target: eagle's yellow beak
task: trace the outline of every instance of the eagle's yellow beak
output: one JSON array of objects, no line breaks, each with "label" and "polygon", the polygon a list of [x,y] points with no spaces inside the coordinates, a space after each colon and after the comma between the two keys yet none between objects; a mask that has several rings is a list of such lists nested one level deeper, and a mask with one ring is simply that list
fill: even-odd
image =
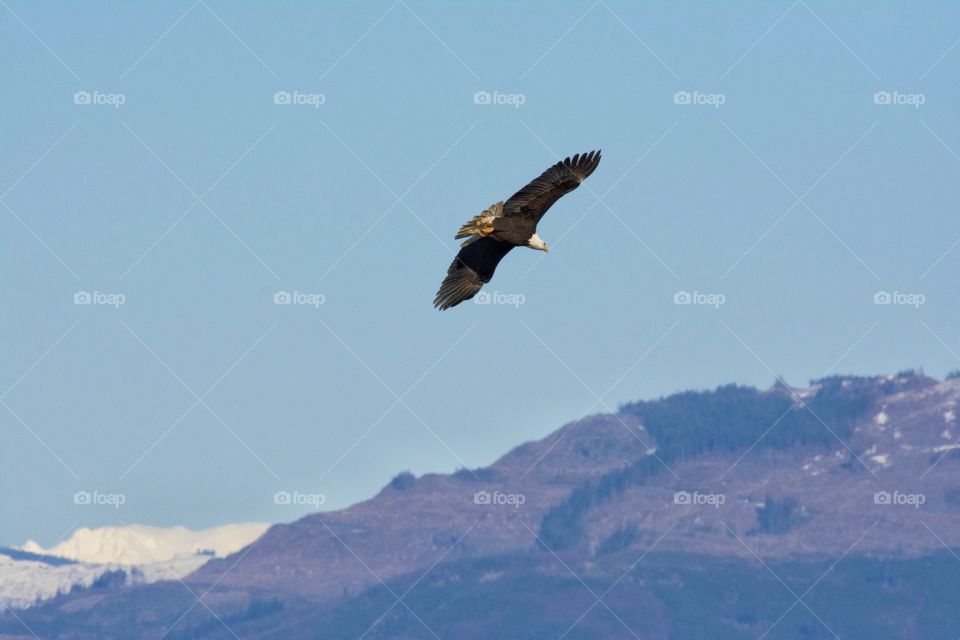
[{"label": "eagle's yellow beak", "polygon": [[545,243],[542,250],[542,251],[546,253],[549,253],[549,248]]}]

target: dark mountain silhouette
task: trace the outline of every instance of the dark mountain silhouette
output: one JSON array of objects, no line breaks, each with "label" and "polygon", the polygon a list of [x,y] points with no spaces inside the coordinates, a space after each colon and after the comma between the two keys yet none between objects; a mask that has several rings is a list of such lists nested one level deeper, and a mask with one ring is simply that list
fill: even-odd
[{"label": "dark mountain silhouette", "polygon": [[0,637],[38,637],[76,638],[477,638],[806,638],[955,638],[960,627],[960,561],[952,550],[960,548],[960,431],[955,424],[960,380],[937,381],[913,371],[894,376],[825,378],[799,390],[779,382],[767,391],[733,385],[625,405],[615,414],[594,415],[566,425],[544,439],[521,445],[488,467],[445,475],[399,475],[375,497],[349,508],[271,527],[259,540],[231,557],[211,560],[185,580],[134,587],[104,583],[0,618]]},{"label": "dark mountain silhouette", "polygon": [[24,560],[44,563],[53,566],[61,566],[71,564],[75,564],[75,561],[65,558],[53,556],[36,554],[31,552],[21,550],[7,547],[0,547],[0,554],[8,557],[14,560]]}]

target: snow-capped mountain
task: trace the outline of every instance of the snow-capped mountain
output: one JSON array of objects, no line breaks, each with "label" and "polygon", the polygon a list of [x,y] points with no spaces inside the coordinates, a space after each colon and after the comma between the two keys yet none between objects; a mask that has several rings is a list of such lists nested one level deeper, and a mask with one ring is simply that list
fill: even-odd
[{"label": "snow-capped mountain", "polygon": [[31,539],[18,549],[40,555],[55,556],[81,562],[104,564],[141,565],[168,561],[180,556],[201,554],[223,556],[238,550],[260,536],[269,525],[262,523],[240,523],[200,530],[191,530],[181,526],[167,527],[157,527],[144,525],[110,526],[93,529],[79,528],[67,539],[46,550]]},{"label": "snow-capped mountain", "polygon": [[130,585],[182,578],[198,568],[212,557],[222,557],[239,550],[259,537],[270,526],[265,523],[241,523],[194,531],[181,526],[157,527],[142,525],[110,526],[93,529],[79,528],[67,539],[47,549],[32,540],[14,549],[0,549],[0,609],[8,607],[22,608],[70,590],[75,586],[87,587],[110,571]]}]

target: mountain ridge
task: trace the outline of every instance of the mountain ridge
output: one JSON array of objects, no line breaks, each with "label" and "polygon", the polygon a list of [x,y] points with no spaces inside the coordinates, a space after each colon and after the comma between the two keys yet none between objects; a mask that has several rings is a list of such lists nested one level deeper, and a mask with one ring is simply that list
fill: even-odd
[{"label": "mountain ridge", "polygon": [[[67,596],[27,612],[36,623],[56,626],[63,617],[101,628],[134,628],[148,633],[167,626],[138,625],[124,616],[131,602],[149,601],[150,619],[166,621],[188,637],[221,637],[224,627],[194,606],[182,621],[174,614],[196,604],[183,586],[255,637],[273,637],[280,626],[292,637],[312,637],[307,620],[327,629],[348,610],[378,626],[371,608],[406,589],[427,590],[442,601],[465,589],[492,602],[500,597],[485,586],[501,581],[508,593],[543,583],[544,593],[527,597],[540,605],[554,587],[558,598],[574,598],[570,574],[607,580],[624,570],[632,576],[639,557],[663,564],[665,586],[676,580],[711,581],[697,567],[731,566],[753,584],[767,584],[763,574],[751,575],[757,561],[802,576],[839,558],[855,559],[867,574],[891,565],[913,577],[916,566],[934,572],[925,559],[960,546],[960,482],[954,409],[960,397],[960,380],[937,381],[915,371],[889,376],[832,376],[798,389],[778,383],[766,391],[731,385],[625,405],[617,413],[591,415],[567,424],[542,439],[519,445],[487,467],[448,474],[399,475],[374,497],[340,511],[312,514],[292,523],[273,525],[250,546],[226,557],[211,560],[177,584],[167,583],[137,587],[115,586]],[[662,630],[679,628],[675,613],[663,599],[675,596],[636,576],[630,588]],[[469,626],[449,610],[435,612],[444,625]],[[843,580],[866,579],[855,572]]]}]

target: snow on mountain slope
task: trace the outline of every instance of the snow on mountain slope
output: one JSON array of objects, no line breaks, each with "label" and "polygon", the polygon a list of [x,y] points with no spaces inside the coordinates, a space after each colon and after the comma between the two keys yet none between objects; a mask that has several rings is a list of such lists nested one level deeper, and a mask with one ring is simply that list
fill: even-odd
[{"label": "snow on mountain slope", "polygon": [[28,607],[37,601],[50,598],[61,592],[68,591],[74,585],[89,586],[101,575],[110,569],[110,566],[73,563],[54,565],[40,561],[16,559],[0,553],[0,611],[6,607],[19,608]]},{"label": "snow on mountain slope", "polygon": [[94,529],[79,528],[66,540],[47,550],[31,539],[18,549],[41,555],[50,555],[88,563],[134,565],[141,565],[168,561],[178,556],[203,554],[223,557],[240,549],[259,537],[270,525],[263,523],[241,523],[194,531],[181,526],[167,527],[156,527],[143,525],[111,526]]},{"label": "snow on mountain slope", "polygon": [[[240,523],[196,531],[180,526],[166,528],[141,525],[77,529],[70,538],[48,549],[31,540],[16,549],[36,557],[18,558],[0,552],[0,610],[7,607],[22,608],[69,590],[75,585],[88,586],[107,571],[124,570],[126,583],[144,583],[182,578],[198,568],[212,557],[223,557],[240,549],[254,541],[269,527],[267,523]],[[54,563],[45,559],[64,558],[75,562]]]}]

